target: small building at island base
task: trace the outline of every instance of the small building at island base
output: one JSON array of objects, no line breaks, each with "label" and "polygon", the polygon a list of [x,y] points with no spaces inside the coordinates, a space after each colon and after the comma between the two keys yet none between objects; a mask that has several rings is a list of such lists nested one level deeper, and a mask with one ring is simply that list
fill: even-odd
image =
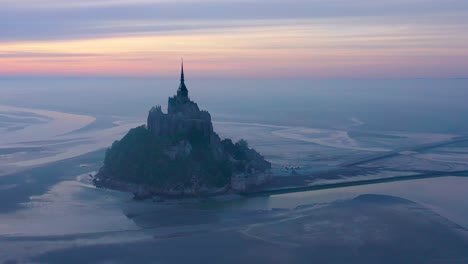
[{"label": "small building at island base", "polygon": [[242,173],[243,174],[234,175],[231,179],[231,188],[236,191],[240,192],[244,192],[255,189],[262,185],[266,184],[268,182],[272,179],[272,175],[270,171],[266,172],[261,172],[252,174],[248,174]]}]

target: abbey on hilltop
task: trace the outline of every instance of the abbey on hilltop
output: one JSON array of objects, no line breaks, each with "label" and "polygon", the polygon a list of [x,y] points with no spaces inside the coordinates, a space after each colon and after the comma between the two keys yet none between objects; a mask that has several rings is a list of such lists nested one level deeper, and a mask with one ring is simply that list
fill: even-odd
[{"label": "abbey on hilltop", "polygon": [[168,99],[168,105],[167,114],[164,114],[160,106],[153,107],[149,113],[147,121],[147,128],[155,137],[163,137],[172,136],[178,134],[185,134],[195,130],[199,132],[203,137],[208,138],[210,142],[218,140],[219,142],[219,137],[213,133],[213,128],[210,114],[206,111],[201,111],[196,103],[190,100],[188,94],[188,90],[185,84],[183,64],[182,63],[180,84],[176,95]]},{"label": "abbey on hilltop", "polygon": [[119,141],[114,142],[111,148],[107,150],[104,165],[94,179],[96,186],[134,192],[137,198],[144,198],[154,195],[177,196],[189,196],[212,195],[228,192],[244,192],[257,188],[271,179],[271,164],[253,149],[248,147],[248,143],[244,140],[234,143],[229,139],[221,140],[218,134],[214,132],[210,114],[206,111],[200,110],[197,104],[190,100],[188,90],[185,83],[183,63],[182,64],[180,84],[176,95],[168,99],[168,106],[167,113],[163,113],[161,106],[154,106],[149,112],[146,126],[142,126],[132,129]]}]

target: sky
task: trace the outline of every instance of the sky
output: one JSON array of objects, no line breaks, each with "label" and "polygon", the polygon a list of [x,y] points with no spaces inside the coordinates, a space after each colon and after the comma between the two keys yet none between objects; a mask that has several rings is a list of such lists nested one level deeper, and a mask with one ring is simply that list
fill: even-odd
[{"label": "sky", "polygon": [[88,76],[171,77],[178,74],[180,58],[184,57],[187,76],[206,78],[228,77],[245,78],[468,78],[468,0],[203,0],[0,0],[0,76]]}]

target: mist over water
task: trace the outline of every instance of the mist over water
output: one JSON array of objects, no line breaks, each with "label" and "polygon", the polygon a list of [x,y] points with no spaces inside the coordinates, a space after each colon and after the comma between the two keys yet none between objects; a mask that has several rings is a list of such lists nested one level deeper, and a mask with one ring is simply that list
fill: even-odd
[{"label": "mist over water", "polygon": [[[191,79],[188,75],[187,82],[190,97],[203,109],[209,110],[215,121],[235,121],[264,123],[269,124],[337,128],[354,124],[362,130],[378,130],[446,133],[468,133],[467,111],[468,79],[424,79],[402,80],[306,80],[284,79],[259,80],[253,79]],[[28,107],[95,115],[113,115],[139,117],[144,121],[147,111],[154,105],[162,105],[164,109],[167,104],[167,98],[175,93],[178,83],[176,79],[89,78],[6,78],[0,80],[0,104],[15,106]]]}]

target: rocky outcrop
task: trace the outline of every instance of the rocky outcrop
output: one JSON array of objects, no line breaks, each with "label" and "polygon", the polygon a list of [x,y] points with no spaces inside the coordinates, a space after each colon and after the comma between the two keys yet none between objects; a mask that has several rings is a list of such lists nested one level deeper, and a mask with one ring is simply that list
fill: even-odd
[{"label": "rocky outcrop", "polygon": [[220,187],[212,187],[200,185],[192,185],[191,187],[187,187],[182,184],[179,184],[172,187],[164,187],[160,188],[148,185],[149,184],[138,184],[116,179],[111,175],[107,175],[102,170],[94,177],[93,181],[94,185],[99,188],[104,188],[116,190],[124,192],[132,193],[135,200],[144,200],[156,196],[171,198],[180,198],[203,197],[208,197],[227,193],[231,190],[238,190],[231,188],[230,184]]},{"label": "rocky outcrop", "polygon": [[173,160],[177,158],[178,157],[182,157],[184,158],[189,157],[192,151],[192,145],[186,140],[181,140],[175,145],[170,147],[166,150],[166,154]]}]

